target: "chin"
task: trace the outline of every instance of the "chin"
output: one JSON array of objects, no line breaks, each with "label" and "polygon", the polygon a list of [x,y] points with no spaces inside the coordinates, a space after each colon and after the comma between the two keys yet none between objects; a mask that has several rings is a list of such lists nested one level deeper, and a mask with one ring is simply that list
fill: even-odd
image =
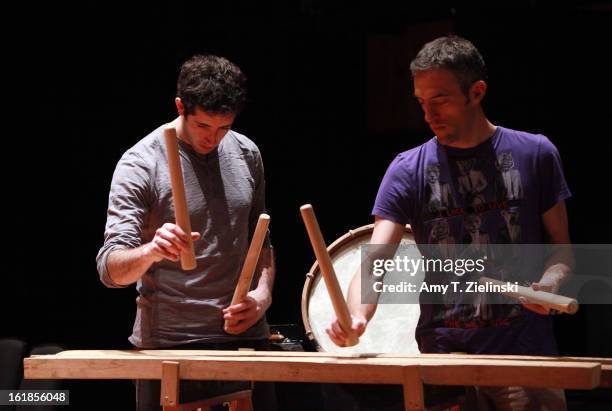
[{"label": "chin", "polygon": [[203,144],[197,144],[197,143],[192,145],[195,151],[201,154],[206,154],[212,151],[217,146],[212,146],[205,143]]},{"label": "chin", "polygon": [[436,136],[438,140],[441,144],[445,145],[455,142],[459,139],[455,136],[447,133],[436,133]]}]

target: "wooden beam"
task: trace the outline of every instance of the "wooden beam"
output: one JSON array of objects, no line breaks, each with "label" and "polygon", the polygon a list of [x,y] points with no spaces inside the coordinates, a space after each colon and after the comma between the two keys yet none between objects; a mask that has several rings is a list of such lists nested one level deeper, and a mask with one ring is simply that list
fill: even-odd
[{"label": "wooden beam", "polygon": [[151,356],[138,351],[122,351],[98,352],[90,356],[86,352],[28,357],[24,362],[25,377],[36,379],[160,379],[159,369],[161,361],[174,361],[180,363],[181,379],[284,381],[355,383],[390,384],[403,384],[404,378],[403,368],[408,366],[420,368],[420,376],[425,383],[448,385],[488,385],[499,386],[520,384],[529,387],[588,389],[599,386],[602,369],[601,363],[586,361],[563,361],[541,357],[532,357],[528,361],[508,356],[501,358],[484,358],[458,355],[434,356],[376,357],[372,358],[350,357],[333,357],[311,353],[300,353],[309,355],[285,356],[270,352],[260,355],[255,352],[229,352],[225,355],[176,356],[162,349]]},{"label": "wooden beam", "polygon": [[[278,358],[291,357],[318,358],[367,358],[390,359],[484,359],[507,360],[542,361],[567,362],[594,362],[612,365],[612,358],[598,357],[535,356],[503,355],[469,354],[397,354],[375,353],[349,353],[278,351],[277,352],[245,350],[236,351],[220,350],[71,350],[63,351],[54,355],[55,358],[115,358],[119,359],[123,358],[146,357],[150,358],[169,357],[189,358],[206,356],[231,357],[274,357]],[[34,358],[39,356],[31,356]]]}]

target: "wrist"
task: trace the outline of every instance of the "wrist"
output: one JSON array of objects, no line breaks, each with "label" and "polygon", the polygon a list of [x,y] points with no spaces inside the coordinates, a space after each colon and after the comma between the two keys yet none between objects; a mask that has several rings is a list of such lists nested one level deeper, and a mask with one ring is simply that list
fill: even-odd
[{"label": "wrist", "polygon": [[143,245],[141,250],[142,252],[141,256],[145,261],[146,262],[150,264],[161,261],[163,259],[160,257],[155,253],[154,246],[153,242],[150,242]]}]

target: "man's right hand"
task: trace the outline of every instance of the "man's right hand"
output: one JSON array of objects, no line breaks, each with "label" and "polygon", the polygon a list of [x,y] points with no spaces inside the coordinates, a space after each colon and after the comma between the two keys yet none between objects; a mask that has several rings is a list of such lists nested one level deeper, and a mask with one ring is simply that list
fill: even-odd
[{"label": "man's right hand", "polygon": [[[146,244],[146,255],[150,257],[153,261],[158,262],[164,259],[167,259],[171,261],[178,261],[181,251],[187,250],[188,244],[188,235],[178,226],[171,223],[166,223],[157,230],[152,241]],[[197,241],[200,237],[200,233],[196,232],[192,232],[191,235],[192,241]]]},{"label": "man's right hand", "polygon": [[[326,329],[326,332],[332,341],[338,346],[342,347],[346,347],[348,341],[347,334],[342,328],[336,317],[334,316],[330,324]],[[367,319],[351,315],[352,324],[351,325],[351,329],[358,337],[362,335],[366,329],[367,323]]]}]

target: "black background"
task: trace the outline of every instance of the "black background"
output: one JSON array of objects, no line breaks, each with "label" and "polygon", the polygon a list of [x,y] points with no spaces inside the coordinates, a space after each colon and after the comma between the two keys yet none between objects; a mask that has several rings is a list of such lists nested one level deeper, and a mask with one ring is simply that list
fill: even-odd
[{"label": "black background", "polygon": [[[300,301],[304,278],[314,259],[299,213],[299,205],[312,202],[328,244],[349,230],[371,222],[370,212],[379,183],[389,162],[399,152],[426,141],[432,135],[411,97],[412,89],[407,65],[424,42],[452,31],[468,38],[480,49],[489,67],[490,82],[484,108],[494,124],[545,134],[558,146],[573,198],[567,202],[573,243],[609,243],[610,141],[612,8],[602,2],[496,2],[497,7],[450,4],[427,7],[387,2],[365,3],[294,0],[267,2],[181,2],[133,5],[91,1],[68,7],[21,5],[19,11],[6,11],[3,18],[17,21],[16,29],[4,28],[5,48],[5,140],[4,250],[0,337],[21,337],[32,343],[57,342],[68,348],[124,348],[133,325],[135,289],[106,289],[98,280],[94,258],[102,243],[110,177],[121,154],[158,125],[173,119],[175,82],[181,62],[197,52],[223,55],[238,64],[249,78],[250,102],[233,127],[257,142],[266,166],[268,210],[272,217],[271,229],[277,257],[277,274],[273,305],[267,314],[270,324],[301,323]],[[556,317],[556,331],[562,355],[612,356],[612,320],[608,306],[583,306],[577,315]],[[121,395],[130,395],[128,386],[118,385]],[[99,390],[116,387],[107,381]]]}]

